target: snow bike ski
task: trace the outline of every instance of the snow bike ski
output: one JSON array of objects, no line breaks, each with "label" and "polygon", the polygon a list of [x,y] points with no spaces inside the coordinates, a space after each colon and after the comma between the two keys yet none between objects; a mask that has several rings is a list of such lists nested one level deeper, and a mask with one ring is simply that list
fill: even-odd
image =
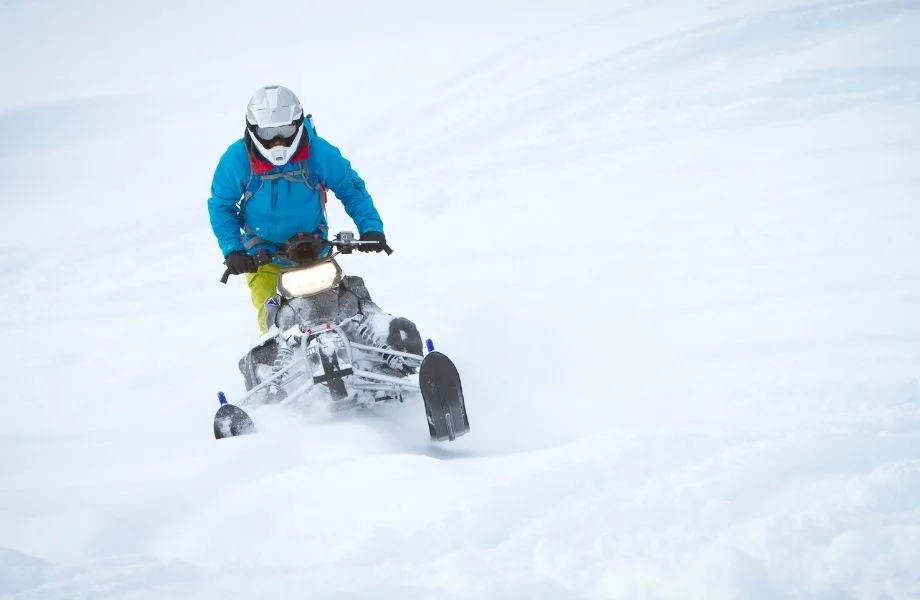
[{"label": "snow bike ski", "polygon": [[[350,254],[362,245],[379,243],[356,240],[351,232],[340,232],[332,241],[301,233],[272,255],[262,250],[255,258],[258,265],[278,258],[290,265],[280,268],[276,295],[270,303],[268,315],[272,327],[250,349],[239,363],[248,391],[231,405],[221,391],[218,395],[221,405],[214,417],[214,434],[216,439],[254,433],[257,427],[242,406],[268,404],[293,404],[319,393],[331,400],[335,408],[342,411],[394,401],[402,403],[407,395],[420,393],[424,403],[431,440],[453,440],[470,431],[460,377],[455,365],[445,354],[435,351],[431,339],[427,340],[425,354],[418,330],[410,320],[385,313],[372,301],[360,277],[345,276],[335,257],[341,254]],[[393,250],[385,245],[383,250],[389,255]],[[229,270],[220,281],[227,283]]]}]

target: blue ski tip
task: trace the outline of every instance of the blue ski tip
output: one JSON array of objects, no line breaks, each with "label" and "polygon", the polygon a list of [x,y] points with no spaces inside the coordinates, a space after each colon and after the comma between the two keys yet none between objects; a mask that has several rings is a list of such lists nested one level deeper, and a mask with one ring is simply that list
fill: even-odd
[{"label": "blue ski tip", "polygon": [[433,341],[429,338],[430,339],[426,339],[426,346],[427,350],[429,353],[434,351],[434,346]]},{"label": "blue ski tip", "polygon": [[224,392],[220,391],[218,391],[217,395],[220,404],[223,405],[227,404],[228,402]]}]

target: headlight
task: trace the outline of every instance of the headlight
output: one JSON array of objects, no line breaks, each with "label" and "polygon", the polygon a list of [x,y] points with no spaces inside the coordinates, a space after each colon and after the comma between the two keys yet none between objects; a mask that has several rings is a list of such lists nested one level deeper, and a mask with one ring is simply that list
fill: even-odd
[{"label": "headlight", "polygon": [[306,268],[300,268],[281,272],[279,286],[282,293],[288,297],[299,297],[310,296],[330,289],[339,283],[341,274],[340,267],[333,261],[326,261]]}]

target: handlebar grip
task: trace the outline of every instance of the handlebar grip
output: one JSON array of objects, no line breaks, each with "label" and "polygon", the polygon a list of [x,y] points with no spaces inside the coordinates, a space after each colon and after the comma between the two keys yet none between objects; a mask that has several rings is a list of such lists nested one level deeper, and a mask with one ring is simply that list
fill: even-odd
[{"label": "handlebar grip", "polygon": [[227,268],[224,272],[220,280],[220,283],[227,284],[230,276],[231,272],[229,268]]}]

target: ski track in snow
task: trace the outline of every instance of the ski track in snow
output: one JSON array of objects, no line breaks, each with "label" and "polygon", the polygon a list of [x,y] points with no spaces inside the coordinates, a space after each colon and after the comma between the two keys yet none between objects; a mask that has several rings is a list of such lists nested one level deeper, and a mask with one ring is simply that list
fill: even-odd
[{"label": "ski track in snow", "polygon": [[[49,1],[0,3],[0,54],[7,82],[23,90],[0,102],[0,181],[11,232],[0,244],[0,371],[8,385],[0,436],[0,599],[127,598],[583,598],[908,599],[920,597],[920,207],[920,36],[920,4],[910,0],[566,3],[566,7],[513,0],[496,7],[477,0],[461,11],[408,0],[381,8],[357,0],[322,9],[329,23],[348,18],[349,30],[304,41],[307,56],[337,56],[310,77],[296,56],[269,66],[253,58],[265,49],[225,36],[247,18],[244,3],[228,0],[220,14],[144,0],[145,20],[121,18],[108,0],[77,10]],[[253,88],[275,78],[312,98],[320,132],[342,146],[376,196],[395,255],[347,257],[344,269],[364,276],[378,304],[411,318],[455,360],[463,378],[473,432],[451,445],[430,444],[419,400],[350,418],[256,409],[260,435],[216,443],[209,436],[216,389],[242,393],[236,362],[255,332],[243,282],[217,285],[221,267],[203,207],[214,163],[238,131],[239,105]],[[86,20],[85,33],[127,45],[117,57],[84,45],[67,24]],[[343,210],[332,203],[333,227],[350,228]],[[170,48],[157,42],[163,24],[173,27]],[[193,142],[194,152],[176,156],[179,141]],[[307,16],[305,8],[290,2],[291,19]],[[141,161],[132,150],[140,138],[147,149]]]}]

